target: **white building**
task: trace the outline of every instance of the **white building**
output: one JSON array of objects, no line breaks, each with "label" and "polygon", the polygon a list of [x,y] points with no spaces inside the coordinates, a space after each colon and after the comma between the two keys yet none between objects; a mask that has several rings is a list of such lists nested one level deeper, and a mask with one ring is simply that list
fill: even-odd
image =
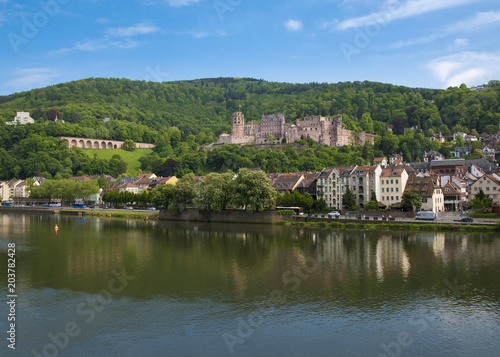
[{"label": "white building", "polygon": [[409,175],[404,167],[394,167],[392,168],[388,168],[382,169],[380,180],[381,182],[381,194],[377,194],[377,200],[388,207],[392,205],[401,201],[403,192],[404,192]]},{"label": "white building", "polygon": [[34,119],[31,118],[29,112],[17,112],[17,114],[13,121],[9,122],[6,122],[7,125],[19,125],[32,124],[34,123]]}]

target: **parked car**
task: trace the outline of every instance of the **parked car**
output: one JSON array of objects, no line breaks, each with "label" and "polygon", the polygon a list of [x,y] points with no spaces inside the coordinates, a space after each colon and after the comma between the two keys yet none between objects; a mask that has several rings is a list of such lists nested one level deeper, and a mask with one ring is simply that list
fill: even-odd
[{"label": "parked car", "polygon": [[149,207],[148,210],[156,210],[156,208],[154,207]]},{"label": "parked car", "polygon": [[335,211],[328,213],[328,217],[331,218],[339,218],[340,216],[340,212],[336,211]]},{"label": "parked car", "polygon": [[470,217],[463,217],[457,220],[454,221],[461,222],[467,222],[472,223],[473,221],[474,220]]},{"label": "parked car", "polygon": [[133,207],[127,206],[123,208],[125,208],[125,209],[129,210],[133,210]]}]

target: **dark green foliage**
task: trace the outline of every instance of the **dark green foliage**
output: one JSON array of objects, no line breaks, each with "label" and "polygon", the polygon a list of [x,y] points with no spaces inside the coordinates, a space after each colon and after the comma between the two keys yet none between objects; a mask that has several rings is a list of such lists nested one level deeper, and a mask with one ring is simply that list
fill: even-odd
[{"label": "dark green foliage", "polygon": [[421,208],[422,204],[422,200],[415,190],[408,190],[403,193],[401,203],[402,206],[405,210],[410,211],[417,210],[417,211]]},{"label": "dark green foliage", "polygon": [[371,211],[377,210],[379,209],[378,202],[376,195],[377,194],[373,191],[372,190],[370,201],[367,202],[366,209],[369,210],[373,210]]},{"label": "dark green foliage", "polygon": [[353,193],[348,186],[345,186],[345,192],[342,197],[342,202],[344,209],[349,211],[352,210],[357,210],[356,199]]},{"label": "dark green foliage", "polygon": [[[454,87],[444,90],[417,89],[367,81],[359,82],[294,84],[270,82],[252,79],[218,78],[162,83],[102,78],[91,78],[0,97],[0,179],[22,178],[44,174],[48,177],[68,177],[80,171],[86,174],[109,174],[115,176],[126,171],[123,161],[88,159],[82,151],[64,148],[64,143],[52,137],[69,136],[155,143],[155,153],[141,159],[141,169],[166,176],[190,173],[201,175],[213,171],[222,172],[257,166],[268,172],[319,170],[325,167],[353,164],[363,165],[372,161],[374,157],[402,153],[406,161],[421,161],[424,152],[430,150],[429,132],[440,132],[449,136],[451,128],[469,133],[495,133],[500,122],[500,87],[492,81],[488,90],[478,91]],[[307,140],[309,149],[299,154],[295,148],[287,148],[284,152],[227,146],[204,152],[197,147],[215,142],[221,132],[230,132],[231,114],[241,108],[247,121],[259,121],[262,113],[284,113],[288,123],[307,115],[342,116],[345,128],[352,130],[363,130],[378,134],[375,145],[366,145],[361,148],[331,148],[318,145],[305,137],[298,141],[305,144]],[[19,110],[29,111],[35,120],[35,125],[4,126]],[[449,158],[451,146],[443,144],[439,150]],[[388,124],[393,125],[393,135],[386,130]],[[67,123],[54,122],[56,116]]]},{"label": "dark green foliage", "polygon": [[469,202],[469,206],[473,209],[480,211],[483,211],[492,207],[493,203],[493,202],[492,198],[491,198],[484,193],[482,189],[481,188],[479,192],[475,197],[475,198],[470,200]]}]

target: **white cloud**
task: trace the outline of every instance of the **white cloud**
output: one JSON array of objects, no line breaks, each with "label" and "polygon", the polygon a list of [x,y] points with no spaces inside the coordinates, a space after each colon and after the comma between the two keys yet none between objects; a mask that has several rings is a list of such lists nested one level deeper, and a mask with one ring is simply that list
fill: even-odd
[{"label": "white cloud", "polygon": [[204,38],[209,36],[209,34],[208,32],[200,31],[190,31],[191,35],[195,38]]},{"label": "white cloud", "polygon": [[[389,48],[399,48],[408,47],[414,45],[427,44],[454,34],[461,33],[467,33],[480,30],[480,29],[491,25],[495,23],[500,23],[500,11],[497,12],[492,11],[488,12],[478,12],[472,17],[463,21],[457,22],[447,27],[442,29],[431,35],[404,41],[399,41],[389,45]],[[464,47],[468,45],[468,39],[456,39],[452,48]]]},{"label": "white cloud", "polygon": [[129,37],[157,32],[160,30],[158,27],[152,24],[143,23],[139,23],[128,27],[108,28],[106,29],[106,33],[112,36],[119,37]]},{"label": "white cloud", "polygon": [[453,44],[453,48],[458,49],[456,48],[467,47],[469,43],[469,40],[466,38],[456,38]]},{"label": "white cloud", "polygon": [[52,79],[58,77],[58,73],[51,69],[47,68],[18,68],[13,71],[13,74],[18,77],[9,81],[8,84],[13,87],[23,88],[26,87],[32,88],[38,86],[48,85]]},{"label": "white cloud", "polygon": [[166,0],[166,1],[170,6],[177,7],[187,6],[195,4],[201,1],[199,0]]},{"label": "white cloud", "polygon": [[105,24],[109,22],[109,19],[101,17],[99,18],[98,18],[94,21],[97,23],[101,24]]},{"label": "white cloud", "polygon": [[300,20],[296,20],[290,19],[284,23],[285,28],[289,31],[299,31],[303,28],[303,24]]},{"label": "white cloud", "polygon": [[433,35],[429,35],[431,36],[427,36],[405,41],[399,41],[389,45],[389,48],[395,49],[407,47],[415,45],[426,44],[430,43],[441,37],[442,36]]},{"label": "white cloud", "polygon": [[49,52],[48,55],[58,55],[67,53],[74,50],[89,52],[93,52],[109,48],[128,49],[134,48],[140,45],[142,42],[131,40],[130,37],[151,34],[160,31],[160,28],[152,24],[140,23],[127,27],[108,28],[105,30],[105,34],[102,38],[94,39],[84,39],[86,40],[76,42],[74,46],[69,48],[63,48]]},{"label": "white cloud", "polygon": [[[135,41],[127,38],[128,39],[113,41],[106,39],[87,39],[81,42],[76,43],[73,49],[86,52],[93,52],[110,48],[129,49],[134,48],[140,45],[140,42]],[[55,54],[68,52],[70,49],[62,49],[55,51],[51,52],[51,54]]]},{"label": "white cloud", "polygon": [[500,11],[491,11],[487,12],[477,12],[474,17],[463,21],[458,22],[452,25],[446,29],[447,32],[452,33],[473,31],[491,24],[496,22],[500,22]]},{"label": "white cloud", "polygon": [[421,15],[429,12],[451,8],[470,3],[476,2],[479,0],[408,0],[400,4],[400,0],[387,0],[381,10],[362,17],[353,18],[342,21],[336,25],[338,30],[344,30],[363,26],[367,26],[375,24],[385,24],[400,19]]},{"label": "white cloud", "polygon": [[431,71],[438,80],[442,82],[444,87],[455,86],[460,86],[461,82],[470,86],[485,83],[494,78],[500,77],[500,52],[477,52],[465,51],[460,53],[450,55],[437,58],[431,61],[427,64],[427,68]]}]

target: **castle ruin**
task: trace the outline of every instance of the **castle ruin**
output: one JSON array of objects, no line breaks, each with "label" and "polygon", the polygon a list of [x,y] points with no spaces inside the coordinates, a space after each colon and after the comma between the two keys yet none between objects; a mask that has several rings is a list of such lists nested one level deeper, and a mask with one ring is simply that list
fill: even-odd
[{"label": "castle ruin", "polygon": [[348,130],[343,128],[341,116],[331,117],[324,117],[318,116],[306,117],[302,120],[297,118],[296,124],[286,123],[284,114],[279,114],[263,115],[260,123],[252,122],[245,124],[243,112],[234,112],[232,117],[231,134],[221,134],[218,141],[219,143],[230,144],[244,144],[255,143],[260,144],[267,143],[267,139],[269,135],[273,135],[279,143],[285,139],[287,143],[292,143],[302,137],[305,139],[311,138],[319,144],[334,147],[340,147],[344,145],[362,145],[367,141],[373,143],[376,135]]}]

